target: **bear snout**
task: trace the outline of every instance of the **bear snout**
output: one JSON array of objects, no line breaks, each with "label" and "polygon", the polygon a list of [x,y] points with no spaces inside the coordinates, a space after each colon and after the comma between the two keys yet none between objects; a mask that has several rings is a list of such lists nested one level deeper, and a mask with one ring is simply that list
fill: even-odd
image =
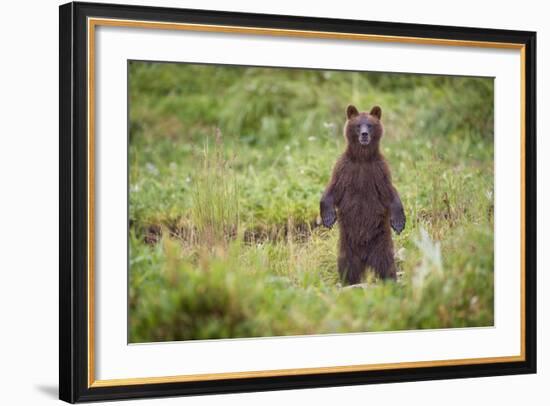
[{"label": "bear snout", "polygon": [[371,138],[368,132],[362,132],[359,137],[359,143],[362,145],[368,145],[370,141]]}]

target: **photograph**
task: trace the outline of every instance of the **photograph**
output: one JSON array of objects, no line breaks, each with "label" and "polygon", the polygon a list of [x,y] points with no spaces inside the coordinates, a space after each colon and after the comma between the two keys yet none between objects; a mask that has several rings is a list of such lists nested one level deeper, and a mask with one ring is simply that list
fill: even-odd
[{"label": "photograph", "polygon": [[344,0],[335,2],[224,0],[108,0],[74,1],[34,0],[4,3],[0,100],[5,101],[0,127],[2,178],[2,342],[0,356],[4,405],[104,404],[111,406],[183,405],[264,406],[371,404],[416,406],[523,405],[527,399],[550,399],[550,354],[541,343],[550,341],[550,300],[543,298],[550,279],[540,281],[550,257],[544,247],[550,227],[550,215],[544,216],[545,200],[550,202],[550,160],[543,159],[550,150],[549,102],[540,96],[550,93],[550,80],[540,80],[550,65],[550,26],[544,2],[528,0],[504,8],[501,2],[454,2],[391,0],[382,4]]},{"label": "photograph", "polygon": [[76,402],[319,388],[537,373],[537,309],[536,32],[511,23],[508,28],[435,20],[430,23],[348,13],[320,17],[305,13],[277,13],[170,7],[76,2],[59,6],[59,399]]},{"label": "photograph", "polygon": [[165,61],[127,60],[128,124],[128,344],[157,342],[490,327],[494,325],[494,77],[188,63]]}]

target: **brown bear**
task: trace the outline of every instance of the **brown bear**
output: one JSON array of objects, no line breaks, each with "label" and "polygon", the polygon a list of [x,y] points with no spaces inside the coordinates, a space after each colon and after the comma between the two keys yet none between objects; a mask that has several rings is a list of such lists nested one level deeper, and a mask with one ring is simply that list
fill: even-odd
[{"label": "brown bear", "polygon": [[321,199],[320,209],[323,225],[330,228],[338,218],[340,233],[340,242],[338,262],[338,272],[343,283],[356,284],[360,282],[367,268],[371,268],[379,278],[396,279],[396,273],[390,225],[398,235],[404,229],[406,220],[399,194],[392,184],[390,170],[379,148],[380,141],[383,134],[383,126],[381,122],[382,109],[378,106],[373,107],[369,113],[365,112],[359,113],[355,106],[349,105],[346,110],[347,118],[344,130],[347,146],[345,151],[338,160],[333,170],[332,177]]}]

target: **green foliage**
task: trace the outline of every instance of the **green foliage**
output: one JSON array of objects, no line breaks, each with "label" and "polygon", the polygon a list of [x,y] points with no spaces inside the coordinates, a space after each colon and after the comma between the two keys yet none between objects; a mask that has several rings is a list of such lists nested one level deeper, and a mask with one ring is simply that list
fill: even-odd
[{"label": "green foliage", "polygon": [[236,235],[239,221],[238,188],[229,163],[223,156],[221,133],[218,131],[213,151],[210,151],[208,142],[205,143],[202,166],[197,172],[196,178],[191,191],[192,203],[190,214],[190,218],[196,232],[195,243],[211,246],[223,242]]},{"label": "green foliage", "polygon": [[[493,324],[493,79],[403,74],[345,72],[130,62],[130,133],[129,164],[130,196],[130,338],[131,342],[449,327],[484,326]],[[319,198],[329,178],[333,164],[344,147],[342,133],[345,106],[353,102],[363,111],[380,104],[386,133],[381,147],[390,165],[395,185],[401,194],[408,221],[405,231],[394,239],[400,277],[398,283],[382,283],[369,277],[362,288],[341,288],[336,273],[337,231],[319,228]]]},{"label": "green foliage", "polygon": [[[300,244],[261,244],[247,245],[235,240],[223,251],[182,254],[181,246],[173,239],[164,238],[158,246],[151,247],[132,239],[132,274],[130,331],[133,342],[312,334],[450,327],[483,326],[493,322],[492,258],[480,264],[469,263],[472,257],[483,257],[490,248],[492,237],[472,231],[467,236],[478,241],[471,251],[456,253],[452,257],[461,267],[445,267],[439,246],[423,231],[417,243],[419,264],[411,267],[399,283],[368,281],[367,286],[342,288],[337,284],[333,270],[335,238],[316,231],[307,242]],[[148,257],[156,258],[154,266],[142,259]]]}]

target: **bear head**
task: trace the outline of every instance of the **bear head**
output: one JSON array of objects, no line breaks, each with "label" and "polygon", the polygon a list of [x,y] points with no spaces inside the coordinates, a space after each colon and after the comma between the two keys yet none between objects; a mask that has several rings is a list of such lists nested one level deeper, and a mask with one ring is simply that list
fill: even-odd
[{"label": "bear head", "polygon": [[349,147],[357,151],[363,150],[367,151],[377,151],[379,142],[383,134],[383,126],[381,122],[381,116],[382,112],[380,106],[375,106],[368,112],[359,112],[354,105],[349,105],[346,110],[347,120],[345,126],[344,133]]}]

